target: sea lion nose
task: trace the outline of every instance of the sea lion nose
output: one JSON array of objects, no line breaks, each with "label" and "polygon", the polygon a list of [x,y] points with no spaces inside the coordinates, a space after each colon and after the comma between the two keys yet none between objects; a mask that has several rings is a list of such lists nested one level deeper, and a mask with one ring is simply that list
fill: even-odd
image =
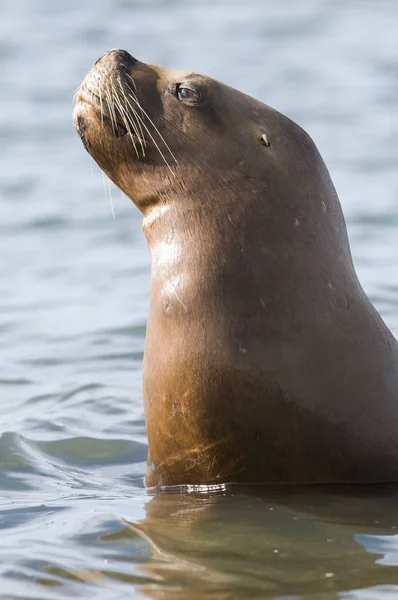
[{"label": "sea lion nose", "polygon": [[133,57],[126,51],[122,49],[117,48],[110,50],[100,57],[97,60],[94,64],[95,67],[100,61],[107,60],[113,62],[117,64],[122,64],[128,69],[133,67],[137,63],[137,59]]}]

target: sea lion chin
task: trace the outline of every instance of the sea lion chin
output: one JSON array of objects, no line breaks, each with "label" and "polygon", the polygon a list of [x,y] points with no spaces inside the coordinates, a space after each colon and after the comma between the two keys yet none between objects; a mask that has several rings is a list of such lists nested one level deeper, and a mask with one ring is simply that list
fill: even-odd
[{"label": "sea lion chin", "polygon": [[78,91],[73,121],[86,149],[108,176],[142,211],[151,260],[152,282],[144,361],[143,387],[149,450],[146,485],[155,486],[215,484],[232,482],[267,483],[385,482],[398,481],[398,345],[363,291],[355,273],[340,203],[327,169],[313,141],[297,124],[268,106],[220,82],[197,73],[172,70],[139,62],[124,50],[115,49],[100,57]]}]

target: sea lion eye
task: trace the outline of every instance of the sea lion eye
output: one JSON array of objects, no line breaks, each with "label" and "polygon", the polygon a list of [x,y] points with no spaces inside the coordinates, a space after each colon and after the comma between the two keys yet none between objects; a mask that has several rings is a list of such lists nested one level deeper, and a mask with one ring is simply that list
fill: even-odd
[{"label": "sea lion eye", "polygon": [[199,92],[198,92],[194,89],[186,86],[184,85],[180,85],[182,86],[178,86],[177,91],[178,98],[181,100],[191,102],[196,102],[198,101],[200,97]]}]

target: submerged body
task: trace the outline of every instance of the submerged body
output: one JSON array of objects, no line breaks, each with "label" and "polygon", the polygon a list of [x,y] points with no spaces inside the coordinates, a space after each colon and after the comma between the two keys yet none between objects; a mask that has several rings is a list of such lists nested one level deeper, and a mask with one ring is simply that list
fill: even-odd
[{"label": "submerged body", "polygon": [[207,484],[233,482],[270,483],[374,482],[398,480],[398,345],[364,292],[354,271],[343,214],[326,166],[309,136],[288,118],[253,98],[203,75],[171,70],[138,62],[123,50],[113,50],[98,60],[79,90],[73,119],[86,148],[109,177],[130,197],[144,215],[143,227],[151,257],[152,283],[144,362],[144,399],[149,448],[147,485]]}]

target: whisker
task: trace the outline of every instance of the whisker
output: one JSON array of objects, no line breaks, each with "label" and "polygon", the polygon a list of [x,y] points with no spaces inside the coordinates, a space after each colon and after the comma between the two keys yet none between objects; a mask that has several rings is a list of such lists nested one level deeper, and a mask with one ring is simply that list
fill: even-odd
[{"label": "whisker", "polygon": [[139,121],[135,121],[133,117],[136,115],[136,111],[130,105],[129,107],[132,111],[133,114],[130,116],[128,112],[127,108],[129,104],[124,90],[120,78],[118,80],[119,87],[123,95],[124,100],[126,104],[126,107],[124,107],[124,113],[127,119],[133,127],[134,131],[138,138],[140,142],[143,157],[145,157],[145,137],[141,125]]},{"label": "whisker", "polygon": [[[163,160],[173,176],[175,175],[174,171],[171,168],[166,158],[160,148],[143,119],[134,109],[127,97],[126,96],[126,101],[131,111],[135,116],[144,128],[161,156]],[[132,98],[133,101],[137,104],[139,108],[141,108],[137,100],[129,93],[128,95]],[[162,140],[162,137],[160,133],[159,134]],[[153,125],[155,129],[157,128]],[[131,88],[128,89],[131,91]],[[167,143],[166,146],[167,148]]]},{"label": "whisker", "polygon": [[132,76],[131,75],[127,73],[128,76],[132,83],[134,87],[134,92],[132,92],[136,94],[138,93],[137,91],[137,87],[135,82]]},{"label": "whisker", "polygon": [[132,113],[131,116],[128,110],[127,111],[128,103],[127,98],[125,98],[126,107],[123,107],[123,113],[125,117],[130,124],[133,128],[135,134],[139,140],[143,156],[145,158],[145,146],[146,142],[143,130],[141,124],[138,119],[133,118],[137,117],[136,112],[129,107]]},{"label": "whisker", "polygon": [[[178,162],[164,138],[152,120],[143,108],[139,102],[137,97],[134,93],[128,85],[128,90],[132,93],[128,94],[140,110],[143,116],[145,116],[154,129],[156,133],[157,133],[176,164],[178,164]],[[127,75],[132,82],[135,87],[135,83],[131,76],[127,72]],[[129,104],[131,108],[131,104],[129,103]]]},{"label": "whisker", "polygon": [[[134,95],[129,94],[132,99],[137,105],[148,120],[153,127],[156,132],[159,136],[161,140],[164,144],[176,164],[178,164],[178,162],[162,135],[149,116],[145,111],[138,101],[138,99],[134,97]],[[127,76],[133,83],[135,85],[133,80],[129,74],[127,72]],[[130,91],[132,91],[131,88]]]},{"label": "whisker", "polygon": [[98,95],[100,103],[100,107],[101,119],[102,127],[104,124],[104,115],[103,104],[101,87],[98,83]]},{"label": "whisker", "polygon": [[[141,116],[136,113],[136,116],[139,120],[149,136],[159,153],[173,176],[175,175],[174,171],[172,170],[168,162],[159,146]],[[128,100],[128,105],[132,108],[129,102]]]},{"label": "whisker", "polygon": [[146,142],[143,131],[141,125],[138,120],[134,120],[135,113],[132,115],[130,115],[125,107],[123,109],[126,119],[132,126],[135,134],[139,141],[143,157],[147,156],[146,155],[145,150],[145,146]]},{"label": "whisker", "polygon": [[105,195],[107,197],[109,196],[110,203],[113,219],[115,219],[115,215],[112,198],[110,185],[110,181],[108,177],[106,177],[105,173],[101,170]]},{"label": "whisker", "polygon": [[79,91],[80,91],[80,84],[74,93],[73,96],[72,103],[75,103],[77,99]]},{"label": "whisker", "polygon": [[132,90],[130,86],[128,86],[129,91],[130,91],[134,98],[140,110],[141,110],[142,116],[145,116],[144,113],[143,109],[140,104],[138,100],[138,96],[137,87],[135,82],[133,78],[130,74],[128,74],[129,78],[132,83],[134,87],[134,91]]},{"label": "whisker", "polygon": [[108,186],[109,196],[111,208],[112,216],[113,216],[113,220],[115,220],[115,213],[114,208],[111,191],[111,183],[109,177],[108,180]]},{"label": "whisker", "polygon": [[[117,92],[115,87],[113,87],[115,94],[115,99],[117,102],[117,106],[129,134],[138,158],[139,158],[139,154],[131,130],[131,126],[139,142],[141,147],[142,155],[145,156],[145,145],[144,135],[141,128],[142,127],[138,128],[136,123],[132,116],[130,116],[126,106],[122,105],[122,99]],[[118,81],[119,87],[121,83]],[[123,100],[126,100],[125,95]],[[121,89],[123,93],[123,88],[121,88]]]},{"label": "whisker", "polygon": [[111,95],[107,87],[104,91],[106,99],[108,106],[108,111],[109,113],[112,126],[113,133],[116,135],[116,115],[115,113]]},{"label": "whisker", "polygon": [[130,127],[130,123],[126,119],[125,110],[121,103],[120,99],[112,83],[112,89],[114,93],[114,102],[120,114],[125,125],[126,129],[129,134],[131,140],[138,159],[140,158],[139,153],[134,140]]}]

